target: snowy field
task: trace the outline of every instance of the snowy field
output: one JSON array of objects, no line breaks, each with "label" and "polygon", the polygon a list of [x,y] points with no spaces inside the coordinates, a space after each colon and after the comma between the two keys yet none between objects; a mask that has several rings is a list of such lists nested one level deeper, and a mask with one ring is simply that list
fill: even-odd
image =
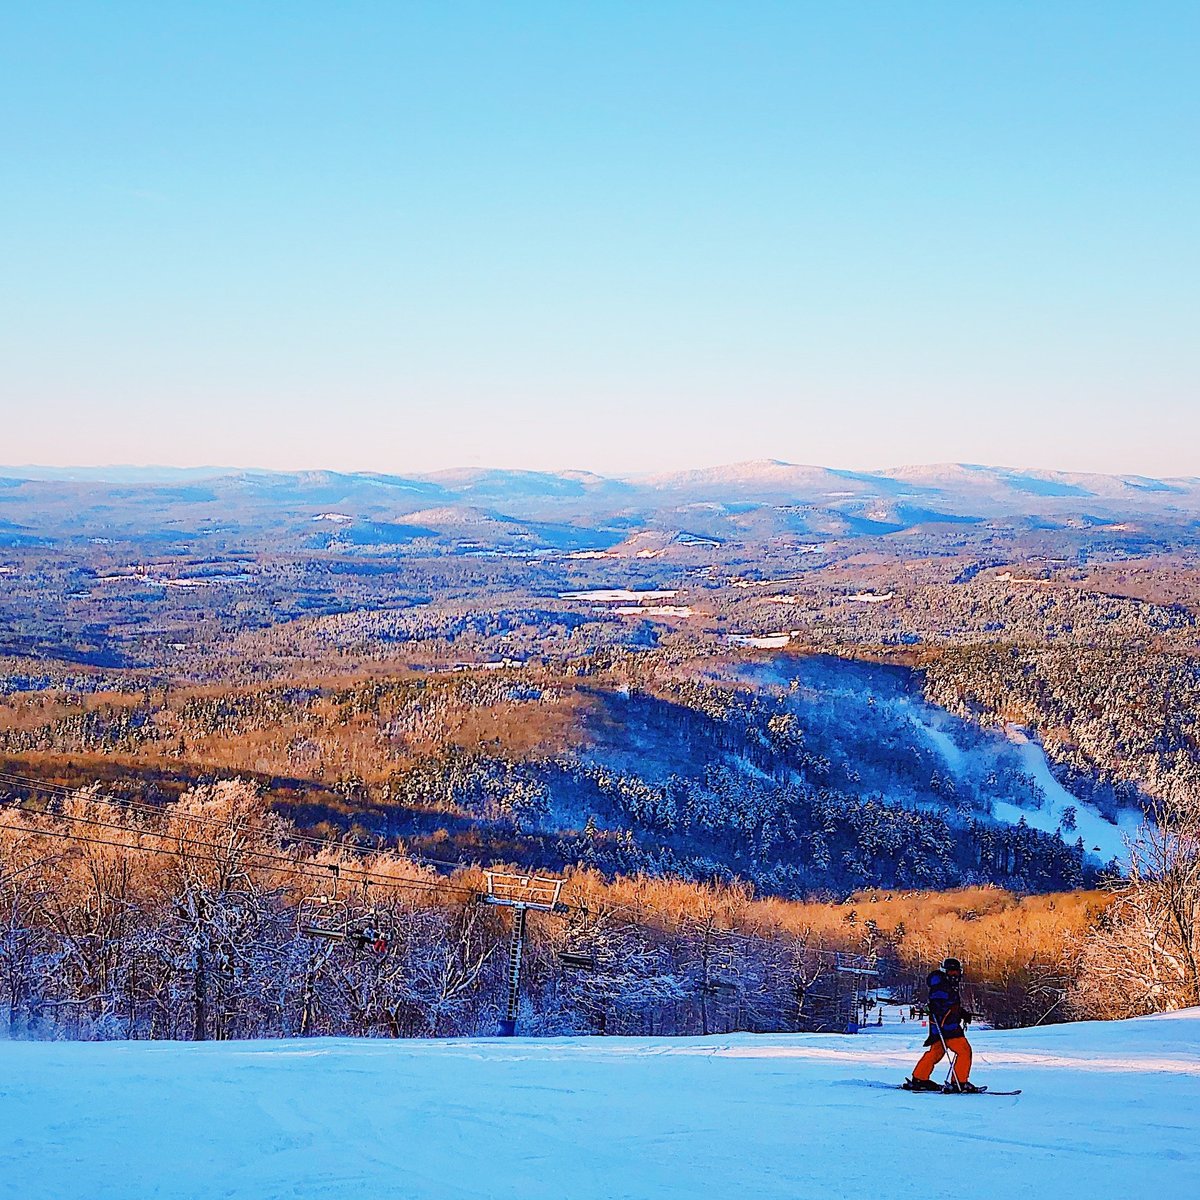
[{"label": "snowy field", "polygon": [[1136,1021],[976,1034],[978,1082],[1025,1089],[1019,1098],[913,1095],[879,1086],[902,1079],[917,1055],[921,1027],[883,1027],[890,1036],[732,1036],[679,1040],[589,1039],[413,1042],[339,1040],[210,1044],[120,1043],[0,1043],[0,1196],[34,1200],[313,1198],[336,1200],[518,1198],[732,1200],[1011,1198],[1082,1200],[1151,1196],[1164,1200],[1200,1195],[1200,1011]]}]

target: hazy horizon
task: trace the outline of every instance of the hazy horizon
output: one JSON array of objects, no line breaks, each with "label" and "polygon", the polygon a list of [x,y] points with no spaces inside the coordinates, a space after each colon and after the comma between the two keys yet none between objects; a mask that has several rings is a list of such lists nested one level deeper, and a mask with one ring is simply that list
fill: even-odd
[{"label": "hazy horizon", "polygon": [[[9,457],[0,462],[0,470],[42,469],[53,470],[145,469],[289,472],[330,471],[349,474],[358,473],[424,475],[457,470],[493,470],[553,473],[580,472],[615,478],[705,470],[741,464],[773,462],[843,471],[876,473],[906,468],[941,466],[975,466],[1006,470],[1058,472],[1072,474],[1135,475],[1161,479],[1200,476],[1200,461],[1185,431],[1165,437],[1157,468],[1142,455],[1113,453],[1091,458],[1040,454],[1031,440],[1029,453],[1006,459],[976,454],[892,458],[787,454],[780,449],[747,447],[745,453],[720,455],[719,451],[690,457],[682,452],[663,453],[659,458],[643,453],[627,459],[581,460],[546,449],[488,455],[483,453],[417,458],[385,456],[369,449],[377,439],[365,438],[362,455],[304,453],[214,457],[199,455],[116,457],[54,455]],[[0,449],[13,441],[10,428]],[[4,399],[0,395],[0,415],[4,415]],[[578,438],[591,441],[585,433]]]}]

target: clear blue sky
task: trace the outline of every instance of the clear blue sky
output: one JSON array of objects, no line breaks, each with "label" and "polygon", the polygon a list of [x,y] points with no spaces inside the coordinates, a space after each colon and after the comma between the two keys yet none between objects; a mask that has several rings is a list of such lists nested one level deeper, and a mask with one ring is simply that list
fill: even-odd
[{"label": "clear blue sky", "polygon": [[1083,2],[609,3],[96,2],[7,4],[0,19],[0,462],[222,464],[408,471],[467,463],[627,472],[764,457],[858,467],[952,460],[1160,474],[1200,474],[1200,3]]}]

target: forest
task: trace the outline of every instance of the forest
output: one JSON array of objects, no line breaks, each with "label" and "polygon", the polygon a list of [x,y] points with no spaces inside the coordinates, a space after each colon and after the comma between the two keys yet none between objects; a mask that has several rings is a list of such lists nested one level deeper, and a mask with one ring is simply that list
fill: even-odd
[{"label": "forest", "polygon": [[[575,501],[529,502],[527,530],[475,510],[427,510],[438,537],[401,531],[403,513],[359,519],[325,495],[315,516],[288,508],[279,541],[247,515],[215,534],[111,525],[123,502],[103,491],[94,516],[61,507],[65,533],[12,536],[0,552],[0,782],[5,1003],[14,1029],[75,1036],[207,1036],[328,1031],[398,1035],[489,1030],[502,1002],[507,915],[474,902],[489,865],[565,878],[571,913],[533,920],[522,997],[528,1029],[655,1032],[824,1027],[843,1021],[847,987],[829,965],[840,953],[873,955],[897,989],[910,988],[923,961],[955,948],[975,957],[997,1023],[1158,1008],[1185,992],[1195,935],[1160,916],[1185,910],[1186,881],[1148,914],[1146,896],[1188,856],[1173,829],[1200,811],[1197,645],[1200,567],[1183,525],[1149,535],[1072,516],[1026,527],[1011,520],[835,519],[779,500],[683,504],[562,540]],[[359,917],[389,928],[383,960],[354,943],[304,936],[301,913],[331,872],[320,856],[372,862]],[[164,852],[197,805],[208,819],[239,822],[268,853],[229,870]],[[1114,848],[1145,813],[1153,866]],[[1169,959],[1146,958],[1135,929],[1154,929]],[[584,937],[618,946],[610,957],[572,947]],[[71,840],[85,816],[101,837]],[[418,882],[388,891],[379,873]],[[1159,993],[1132,986],[1147,971]]]},{"label": "forest", "polygon": [[[992,883],[1024,891],[1060,890],[1095,883],[1102,865],[1067,827],[1051,831],[993,819],[992,804],[1000,797],[1034,814],[1045,798],[1006,744],[924,705],[916,678],[901,668],[831,667],[826,659],[784,686],[750,685],[733,672],[638,677],[575,659],[571,672],[518,667],[486,672],[420,673],[324,685],[184,688],[84,695],[21,691],[0,699],[0,756],[15,775],[48,772],[57,782],[78,786],[94,776],[152,795],[234,771],[257,780],[283,813],[310,830],[347,831],[469,863],[489,853],[532,867],[590,866],[603,872],[731,883],[740,879],[769,895],[838,897],[861,887],[943,888]],[[969,751],[970,771],[950,769],[917,717],[944,718]]]},{"label": "forest", "polygon": [[[511,926],[509,911],[480,902],[487,885],[478,867],[439,870],[398,850],[370,850],[299,834],[252,785],[227,782],[193,788],[162,809],[105,795],[102,789],[42,789],[37,809],[8,808],[0,825],[0,997],[11,1036],[218,1039],[324,1033],[395,1037],[493,1033],[504,1008]],[[530,915],[518,1016],[523,1033],[666,1034],[844,1028],[856,1015],[862,977],[841,968],[869,966],[875,980],[909,997],[928,960],[952,946],[971,960],[978,1008],[999,1025],[1050,1018],[1065,1002],[1071,972],[1069,947],[1107,902],[1089,891],[1027,899],[992,887],[939,895],[864,893],[831,905],[758,898],[746,884],[700,886],[642,875],[613,878],[577,867],[567,872],[559,907]]]}]

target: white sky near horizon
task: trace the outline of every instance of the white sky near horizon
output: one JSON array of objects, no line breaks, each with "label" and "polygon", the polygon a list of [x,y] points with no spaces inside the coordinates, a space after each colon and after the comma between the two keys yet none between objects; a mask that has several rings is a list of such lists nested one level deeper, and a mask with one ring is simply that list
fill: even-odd
[{"label": "white sky near horizon", "polygon": [[56,2],[8,13],[0,46],[1,131],[0,464],[153,464],[421,472],[462,465],[629,474],[767,458],[859,469],[953,461],[1164,476],[1200,474],[1200,90],[1194,85],[1200,6],[1091,3],[831,7],[801,3],[614,5],[305,3],[274,11],[220,1],[197,7]]}]

